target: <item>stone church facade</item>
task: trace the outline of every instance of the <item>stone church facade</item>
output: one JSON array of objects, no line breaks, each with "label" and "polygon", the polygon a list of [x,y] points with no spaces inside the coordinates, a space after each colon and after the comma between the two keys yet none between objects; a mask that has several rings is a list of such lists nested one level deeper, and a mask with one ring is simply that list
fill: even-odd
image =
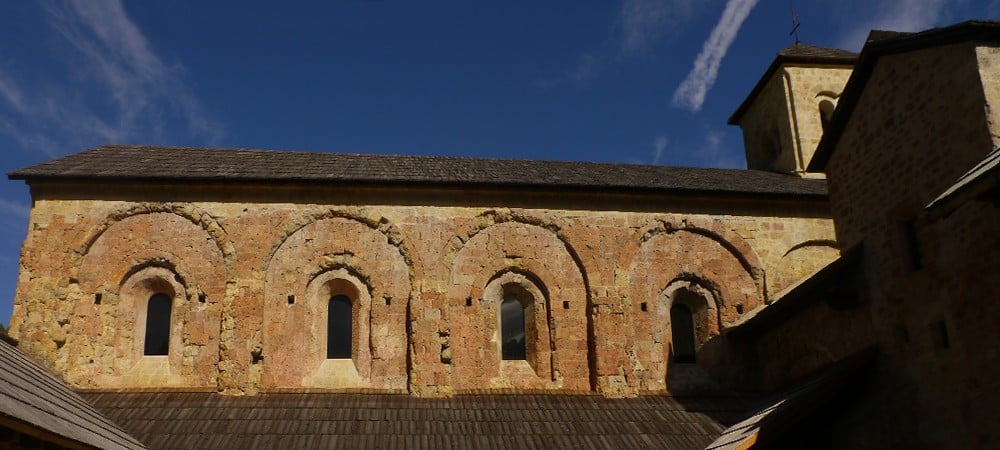
[{"label": "stone church facade", "polygon": [[[482,391],[594,391],[613,398],[647,392],[693,393],[740,379],[741,358],[725,338],[725,330],[757,312],[783,291],[839,255],[821,174],[803,172],[811,154],[796,150],[821,136],[819,99],[809,112],[786,108],[792,99],[841,89],[856,54],[798,45],[782,53],[738,113],[747,138],[751,171],[606,164],[123,146],[105,146],[12,173],[29,184],[34,199],[11,330],[26,350],[44,359],[75,386],[87,389],[198,389],[237,395],[300,390],[406,392],[423,397]],[[331,299],[342,295],[350,305],[350,351],[330,358]],[[505,360],[501,304],[516,299],[523,322],[523,357]],[[151,333],[152,297],[170,298],[165,354],[149,354],[144,334]],[[683,350],[674,347],[675,320],[684,320]],[[797,90],[784,89],[791,70]]]},{"label": "stone church facade", "polygon": [[[71,383],[82,388],[196,388],[237,394],[290,389],[366,389],[432,396],[487,389],[596,391],[613,396],[668,390],[671,304],[683,297],[694,317],[699,358],[709,370],[725,372],[720,332],[765,304],[771,296],[837,256],[821,182],[752,172],[741,189],[760,192],[687,192],[667,187],[651,195],[589,186],[563,192],[540,186],[435,187],[282,182],[165,180],[136,182],[122,174],[103,181],[27,176],[35,200],[12,328],[28,351],[42,355]],[[287,162],[287,153],[105,146],[70,157],[104,161],[114,170],[140,170],[145,167],[183,171],[200,157],[241,164],[258,157],[264,166]],[[353,330],[351,358],[326,358],[328,299],[340,293],[351,298]],[[522,360],[500,359],[499,303],[513,295],[525,308],[526,357]],[[160,292],[172,298],[168,355],[143,355],[148,300]],[[730,177],[736,171],[684,169],[674,177]],[[363,157],[365,166],[397,164],[399,157]],[[629,166],[583,165],[599,176]],[[324,155],[297,154],[312,163]],[[491,161],[470,161],[488,171]],[[441,160],[443,169],[459,162]],[[345,157],[329,156],[334,165]],[[412,170],[408,164],[391,170]]]},{"label": "stone church facade", "polygon": [[[10,330],[20,348],[99,401],[130,403],[121,416],[165,391],[184,391],[204,410],[215,409],[219,393],[230,399],[281,394],[395,393],[421,397],[518,393],[596,393],[605,397],[732,392],[784,392],[780,399],[727,430],[711,448],[925,448],[994,448],[998,442],[993,411],[1000,398],[996,292],[1000,289],[998,190],[1000,176],[1000,23],[975,21],[913,34],[873,32],[861,55],[799,44],[782,51],[729,121],[743,129],[748,171],[611,164],[106,145],[8,174],[28,183],[33,201]],[[173,437],[153,431],[166,444]]]}]

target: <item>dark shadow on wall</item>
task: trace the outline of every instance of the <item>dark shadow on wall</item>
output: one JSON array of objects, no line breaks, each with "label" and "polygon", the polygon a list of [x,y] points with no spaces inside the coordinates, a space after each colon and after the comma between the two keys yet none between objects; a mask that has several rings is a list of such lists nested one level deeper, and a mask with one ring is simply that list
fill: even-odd
[{"label": "dark shadow on wall", "polygon": [[753,369],[756,359],[752,356],[753,347],[739,342],[729,342],[724,335],[717,335],[712,337],[698,349],[695,363],[682,362],[683,358],[678,360],[672,352],[668,355],[666,384],[670,395],[687,411],[696,411],[707,416],[723,427],[729,427],[743,419],[766,398],[763,393],[751,391],[742,391],[732,388],[736,386],[743,386],[752,381],[745,380],[748,374],[757,373]]}]

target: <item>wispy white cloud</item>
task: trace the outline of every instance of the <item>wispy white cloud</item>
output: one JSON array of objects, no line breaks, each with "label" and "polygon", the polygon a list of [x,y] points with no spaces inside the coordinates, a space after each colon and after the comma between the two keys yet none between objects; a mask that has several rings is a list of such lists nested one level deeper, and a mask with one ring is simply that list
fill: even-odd
[{"label": "wispy white cloud", "polygon": [[619,54],[623,56],[631,56],[644,53],[650,49],[669,28],[680,20],[691,15],[694,0],[625,0],[619,14],[617,26],[617,37]]},{"label": "wispy white cloud", "polygon": [[665,135],[658,135],[654,140],[653,148],[654,146],[652,162],[654,164],[659,164],[664,152],[666,149],[669,141]]},{"label": "wispy white cloud", "polygon": [[[874,29],[910,32],[919,31],[938,25],[948,17],[948,7],[963,3],[962,1],[936,0],[879,0],[872,2],[866,2],[861,7],[869,10],[866,15],[852,14],[852,26],[840,38],[837,45],[841,48],[856,50],[861,49],[869,32]],[[853,19],[860,16],[868,18],[860,21]]]},{"label": "wispy white cloud", "polygon": [[702,50],[696,58],[692,69],[676,90],[673,97],[673,105],[693,111],[700,111],[708,91],[714,85],[721,63],[744,21],[758,0],[729,0],[719,21],[704,44]]},{"label": "wispy white cloud", "polygon": [[[696,151],[693,157],[701,165],[706,167],[729,168],[745,168],[745,162],[743,154],[737,151],[733,152],[734,148],[729,148],[725,147],[725,142],[726,132],[721,130],[709,129],[705,133],[705,139],[703,143]],[[743,147],[735,147],[740,149]]]},{"label": "wispy white cloud", "polygon": [[50,156],[93,144],[133,140],[147,142],[168,139],[194,140],[215,143],[225,134],[222,127],[209,118],[184,80],[183,66],[166,64],[153,50],[138,26],[129,18],[120,0],[72,0],[44,5],[46,20],[67,51],[53,55],[67,70],[61,73],[30,73],[0,66],[0,131],[30,151],[39,151]]},{"label": "wispy white cloud", "polygon": [[580,54],[575,65],[560,76],[550,80],[537,81],[536,85],[547,87],[569,81],[579,85],[584,84],[598,77],[609,65],[618,64],[629,59],[647,55],[656,44],[662,41],[664,36],[673,30],[692,14],[695,0],[624,0],[615,20],[613,31],[598,48]]},{"label": "wispy white cloud", "polygon": [[21,223],[29,217],[30,205],[25,204],[5,199],[0,198],[0,215],[7,217],[13,216],[18,219],[18,223]]}]

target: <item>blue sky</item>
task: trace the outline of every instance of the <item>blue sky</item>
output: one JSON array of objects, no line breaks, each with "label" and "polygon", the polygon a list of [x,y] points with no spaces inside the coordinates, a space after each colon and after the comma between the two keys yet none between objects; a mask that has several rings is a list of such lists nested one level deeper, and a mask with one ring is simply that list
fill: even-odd
[{"label": "blue sky", "polygon": [[[724,124],[780,49],[791,44],[791,10],[798,12],[802,43],[858,50],[870,28],[914,31],[974,18],[1000,20],[1000,0],[769,0],[563,0],[494,2],[382,0],[341,0],[322,2],[218,1],[214,2],[79,0],[43,2],[2,2],[0,11],[0,167],[5,172],[107,142],[350,152],[574,160],[718,167],[743,167],[742,142],[739,129]],[[0,323],[9,323],[20,247],[27,230],[30,199],[23,181],[0,182]]]}]

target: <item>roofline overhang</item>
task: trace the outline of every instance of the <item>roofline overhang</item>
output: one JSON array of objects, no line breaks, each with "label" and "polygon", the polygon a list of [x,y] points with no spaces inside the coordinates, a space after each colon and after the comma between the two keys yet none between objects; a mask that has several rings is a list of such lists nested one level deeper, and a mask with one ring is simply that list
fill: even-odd
[{"label": "roofline overhang", "polygon": [[827,130],[823,134],[807,170],[811,172],[824,172],[829,161],[875,67],[879,58],[883,56],[965,42],[994,43],[1000,42],[1000,22],[972,20],[945,27],[932,29],[915,33],[896,36],[874,41],[870,37],[860,53],[857,64],[846,84]]},{"label": "roofline overhang", "polygon": [[79,183],[127,184],[132,183],[142,184],[151,183],[166,185],[199,185],[232,186],[263,184],[275,184],[288,186],[333,187],[349,186],[363,188],[406,189],[453,189],[503,192],[507,191],[528,192],[554,192],[571,190],[576,193],[596,195],[651,195],[712,198],[778,199],[812,201],[826,201],[829,194],[825,191],[820,193],[764,192],[737,190],[670,188],[601,186],[575,184],[501,183],[455,182],[369,179],[329,180],[309,178],[283,178],[279,179],[264,177],[257,178],[221,179],[214,177],[173,178],[169,177],[119,177],[20,175],[12,172],[7,174],[9,180],[24,181],[29,187],[36,183],[70,184]]}]

